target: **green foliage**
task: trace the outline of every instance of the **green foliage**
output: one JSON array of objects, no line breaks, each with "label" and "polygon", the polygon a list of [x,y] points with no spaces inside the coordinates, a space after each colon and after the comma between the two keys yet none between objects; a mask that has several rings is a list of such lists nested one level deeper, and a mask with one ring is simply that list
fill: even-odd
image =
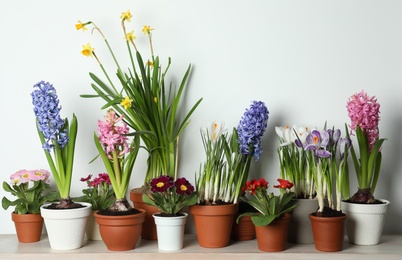
[{"label": "green foliage", "polygon": [[197,203],[196,193],[194,192],[189,195],[184,194],[180,195],[173,191],[168,193],[152,193],[148,195],[144,193],[142,198],[145,203],[149,205],[155,206],[162,212],[170,216],[174,216],[178,214],[183,207],[193,205]]},{"label": "green foliage", "polygon": [[10,207],[14,206],[15,208],[14,212],[17,214],[26,214],[30,213],[35,214],[40,213],[40,208],[45,202],[49,202],[56,201],[60,199],[58,192],[50,192],[45,195],[42,193],[49,189],[50,189],[50,185],[41,181],[34,181],[31,188],[28,183],[22,183],[18,185],[14,185],[10,186],[7,182],[3,182],[3,189],[7,192],[18,198],[12,201],[5,197],[2,198],[2,207],[6,210]]}]

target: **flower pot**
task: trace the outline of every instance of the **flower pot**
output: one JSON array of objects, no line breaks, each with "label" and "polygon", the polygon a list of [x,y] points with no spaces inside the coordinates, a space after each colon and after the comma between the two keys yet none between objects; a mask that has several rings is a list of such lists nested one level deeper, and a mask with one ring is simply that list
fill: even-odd
[{"label": "flower pot", "polygon": [[158,212],[152,216],[154,217],[157,230],[158,249],[166,251],[174,251],[179,250],[183,248],[184,232],[186,222],[188,214],[182,212],[183,216],[171,217],[166,217],[158,216]]},{"label": "flower pot", "polygon": [[233,223],[231,233],[231,239],[238,241],[241,241],[252,240],[256,238],[256,233],[254,224],[251,220],[251,216],[243,216],[239,221],[239,223],[236,223],[237,217],[238,219],[239,214],[236,214]]},{"label": "flower pot", "polygon": [[88,218],[86,229],[86,236],[88,240],[90,240],[97,241],[102,240],[99,229],[99,225],[96,221],[94,214],[97,211],[92,211]]},{"label": "flower pot", "polygon": [[288,231],[289,221],[291,217],[289,213],[286,214],[279,218],[277,218],[268,225],[264,226],[255,226],[257,240],[258,248],[259,250],[267,252],[276,252],[285,250],[287,241],[287,237]]},{"label": "flower pot", "polygon": [[345,221],[348,216],[344,215],[339,217],[318,217],[311,215],[309,215],[312,227],[315,246],[316,250],[320,251],[331,252],[341,251],[343,249],[344,237]]},{"label": "flower pot", "polygon": [[390,202],[386,200],[379,200],[383,202],[382,204],[359,204],[347,202],[343,201],[341,207],[344,213],[348,213],[348,218],[346,222],[346,232],[350,243],[360,245],[374,245],[379,244],[381,236],[383,231],[385,216],[389,206]]},{"label": "flower pot", "polygon": [[143,193],[135,191],[136,190],[131,190],[130,193],[130,199],[133,203],[134,207],[137,209],[141,209],[145,210],[145,218],[142,229],[141,238],[149,240],[157,240],[157,234],[155,222],[153,217],[153,213],[154,214],[160,211],[158,209],[156,206],[147,205],[147,204],[143,202],[142,197]]},{"label": "flower pot", "polygon": [[234,220],[234,216],[237,212],[238,204],[229,204],[225,205],[215,205],[211,206],[207,205],[196,205],[190,206],[190,212],[193,216],[195,225],[198,242],[202,247],[211,248],[218,248],[228,246],[230,240],[232,225]]},{"label": "flower pot", "polygon": [[84,237],[86,228],[87,218],[91,213],[92,205],[89,203],[77,202],[85,207],[80,208],[68,209],[47,209],[46,207],[51,204],[46,204],[41,207],[41,212],[48,235],[50,245],[52,249],[59,250],[73,250],[82,247]]},{"label": "flower pot", "polygon": [[299,205],[291,212],[291,218],[289,223],[288,236],[288,242],[292,243],[303,244],[313,244],[314,240],[312,231],[311,222],[309,218],[310,213],[316,211],[318,203],[316,199],[292,199],[292,203]]},{"label": "flower pot", "polygon": [[36,242],[40,240],[42,232],[43,224],[43,219],[41,214],[17,214],[13,212],[12,214],[12,221],[14,222],[17,235],[19,242],[23,243],[27,243]]},{"label": "flower pot", "polygon": [[96,221],[99,225],[100,232],[102,239],[106,246],[108,250],[113,251],[125,251],[135,249],[136,245],[139,240],[141,235],[142,227],[145,217],[145,211],[142,209],[137,209],[142,213],[129,215],[119,216],[111,216],[101,215],[97,213],[94,214]]}]

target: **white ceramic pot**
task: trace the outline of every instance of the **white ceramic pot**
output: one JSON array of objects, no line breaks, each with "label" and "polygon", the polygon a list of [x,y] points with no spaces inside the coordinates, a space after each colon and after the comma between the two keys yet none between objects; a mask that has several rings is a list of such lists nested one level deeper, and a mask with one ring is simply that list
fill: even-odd
[{"label": "white ceramic pot", "polygon": [[383,231],[384,221],[387,210],[390,204],[390,202],[386,200],[379,200],[383,202],[382,204],[359,204],[346,202],[342,201],[341,207],[343,212],[347,214],[348,218],[346,222],[346,230],[348,237],[350,243],[360,245],[374,245],[379,244],[381,236]]},{"label": "white ceramic pot", "polygon": [[96,223],[96,218],[95,220],[94,213],[96,211],[92,211],[88,218],[86,229],[86,236],[88,240],[98,241],[102,240],[102,238],[100,234],[99,225],[100,224]]},{"label": "white ceramic pot", "polygon": [[291,215],[288,232],[288,240],[290,243],[305,244],[313,244],[314,242],[311,223],[309,216],[311,213],[316,211],[318,207],[317,199],[293,199],[292,203],[299,205],[290,213]]},{"label": "white ceramic pot", "polygon": [[160,217],[157,213],[153,215],[155,221],[157,232],[158,249],[165,251],[174,251],[179,250],[183,248],[184,232],[186,221],[188,214],[182,212],[183,216],[173,217]]},{"label": "white ceramic pot", "polygon": [[91,213],[92,206],[90,203],[78,202],[78,203],[86,207],[71,209],[47,209],[48,204],[41,206],[41,214],[43,218],[47,232],[50,245],[52,249],[59,250],[73,250],[82,247],[88,217]]}]

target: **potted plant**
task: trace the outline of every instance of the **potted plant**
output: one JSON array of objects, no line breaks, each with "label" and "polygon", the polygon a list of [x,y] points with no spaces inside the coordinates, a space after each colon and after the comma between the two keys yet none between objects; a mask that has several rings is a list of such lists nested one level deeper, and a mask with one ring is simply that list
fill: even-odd
[{"label": "potted plant", "polygon": [[92,206],[92,214],[88,217],[88,221],[86,229],[87,240],[102,240],[99,230],[99,226],[96,222],[93,213],[99,210],[104,210],[111,206],[115,199],[114,192],[112,188],[110,179],[107,173],[99,173],[97,177],[92,178],[92,173],[85,178],[81,178],[80,181],[87,183],[87,188],[82,190],[84,195],[76,199],[79,201],[89,202]]},{"label": "potted plant", "polygon": [[[309,166],[312,171],[317,195],[318,207],[317,211],[309,215],[312,225],[313,235],[316,249],[320,251],[339,251],[343,249],[344,231],[344,224],[346,216],[341,209],[342,190],[348,190],[348,165],[347,161],[348,153],[351,143],[350,138],[341,138],[341,134],[340,130],[328,129],[330,130],[314,130],[308,135],[304,144],[300,144],[307,152]],[[324,199],[328,200],[328,206],[324,206]]]},{"label": "potted plant", "polygon": [[314,242],[311,225],[308,215],[317,208],[317,201],[315,198],[316,195],[314,181],[312,171],[309,169],[307,161],[307,152],[299,145],[296,144],[305,143],[307,135],[311,132],[310,128],[301,126],[294,126],[290,127],[289,126],[281,127],[275,127],[275,130],[279,138],[280,144],[277,150],[279,160],[280,178],[288,180],[294,184],[291,190],[295,193],[295,197],[292,199],[293,203],[299,205],[299,206],[290,213],[292,216],[290,220],[289,227],[288,241],[292,243],[309,244]]},{"label": "potted plant", "polygon": [[[179,137],[190,122],[190,117],[203,99],[198,100],[186,114],[181,109],[181,100],[190,75],[191,65],[189,65],[177,89],[173,83],[168,84],[165,79],[171,64],[171,59],[169,58],[166,66],[163,70],[159,57],[154,55],[154,47],[152,41],[152,33],[154,29],[147,25],[143,27],[142,31],[148,39],[151,53],[151,57],[144,60],[135,42],[136,37],[133,31],[126,30],[126,24],[132,20],[131,11],[121,13],[121,23],[131,66],[128,70],[124,71],[117,60],[107,39],[98,26],[91,21],[83,23],[79,21],[76,25],[77,30],[86,30],[88,26],[93,26],[92,30],[100,33],[108,48],[116,66],[118,83],[121,89],[114,83],[95,52],[89,43],[83,46],[82,55],[96,58],[106,79],[106,82],[91,72],[90,76],[95,82],[91,85],[96,94],[80,95],[85,98],[101,98],[106,102],[103,109],[112,107],[117,113],[121,114],[131,130],[137,132],[142,132],[141,139],[149,155],[147,161],[148,166],[144,181],[144,186],[130,190],[130,197],[136,208],[145,208],[147,212],[142,238],[151,239],[156,239],[156,231],[152,215],[158,209],[147,206],[142,200],[142,194],[151,192],[147,185],[154,178],[166,174],[177,179],[178,161]],[[179,118],[178,111],[183,117]]]},{"label": "potted plant", "polygon": [[[210,130],[207,128],[201,131],[201,135],[206,155],[206,161],[201,165],[196,183],[198,204],[190,207],[190,212],[194,217],[198,241],[201,246],[206,247],[220,247],[227,246],[229,242],[234,216],[238,211],[238,204],[241,193],[241,189],[247,179],[252,157],[259,158],[262,152],[262,148],[261,139],[266,128],[269,114],[268,110],[263,102],[259,101],[254,101],[248,110],[247,109],[239,123],[237,129],[233,129],[231,136],[228,137],[223,125],[216,122],[213,123]],[[209,220],[210,216],[215,220],[222,220],[225,224],[219,223],[215,223]],[[215,217],[220,214],[222,217]]]},{"label": "potted plant", "polygon": [[74,154],[78,122],[74,113],[71,122],[66,119],[63,120],[60,115],[61,108],[55,88],[49,82],[41,81],[34,85],[34,89],[31,94],[34,107],[34,113],[36,117],[36,124],[38,133],[43,149],[61,198],[59,203],[45,204],[41,206],[41,212],[48,234],[51,247],[57,250],[69,250],[78,248],[82,246],[87,218],[91,211],[91,205],[85,202],[79,203],[73,202],[70,197],[70,192],[73,168]]},{"label": "potted plant", "polygon": [[24,243],[36,242],[40,240],[42,232],[43,223],[43,219],[40,213],[40,207],[46,202],[54,200],[57,195],[55,192],[46,192],[50,189],[49,180],[50,172],[41,169],[37,170],[27,170],[23,169],[18,171],[10,176],[11,183],[3,182],[3,190],[18,198],[12,201],[5,197],[2,198],[2,207],[6,210],[11,206],[16,207],[12,213],[12,219],[15,225],[17,235],[19,242]]},{"label": "potted plant", "polygon": [[246,212],[240,215],[237,220],[238,221],[245,216],[250,216],[252,221],[255,225],[258,247],[262,251],[273,252],[282,251],[286,248],[286,244],[290,214],[288,213],[298,206],[290,201],[295,195],[295,193],[290,191],[293,185],[291,182],[278,178],[279,185],[274,185],[274,188],[280,188],[280,195],[277,196],[272,193],[267,192],[268,186],[268,182],[261,177],[260,180],[252,180],[247,182],[243,188],[244,191],[248,191],[252,197],[243,196],[242,199],[243,200],[257,210],[257,212]]},{"label": "potted plant", "polygon": [[178,178],[176,181],[171,177],[167,175],[163,175],[153,179],[150,183],[152,193],[148,194],[143,194],[143,201],[149,205],[156,206],[161,212],[153,214],[157,228],[158,246],[159,250],[173,251],[183,249],[184,229],[188,214],[181,211],[183,207],[190,206],[197,203],[196,193],[194,192],[194,188],[186,178]]},{"label": "potted plant", "polygon": [[343,202],[343,208],[348,214],[349,218],[347,222],[347,232],[350,243],[362,245],[374,245],[379,243],[382,234],[384,217],[390,204],[389,200],[377,199],[373,195],[375,191],[381,168],[382,154],[382,144],[387,139],[379,137],[379,120],[380,106],[375,96],[369,96],[364,90],[359,93],[352,95],[347,102],[347,111],[352,123],[349,125],[350,131],[350,135],[355,135],[357,139],[357,147],[359,154],[355,151],[355,146],[352,146],[351,153],[358,184],[358,191],[352,196]]},{"label": "potted plant", "polygon": [[115,195],[115,199],[109,208],[95,212],[94,215],[99,226],[101,236],[108,249],[114,251],[121,251],[134,249],[140,237],[145,215],[145,210],[132,208],[126,198],[126,195],[130,179],[140,146],[140,140],[138,135],[135,135],[129,143],[129,138],[127,135],[129,131],[127,124],[123,121],[124,115],[117,116],[116,112],[112,109],[109,109],[105,117],[105,121],[98,120],[98,134],[94,133],[94,141],[97,149],[107,171]]}]

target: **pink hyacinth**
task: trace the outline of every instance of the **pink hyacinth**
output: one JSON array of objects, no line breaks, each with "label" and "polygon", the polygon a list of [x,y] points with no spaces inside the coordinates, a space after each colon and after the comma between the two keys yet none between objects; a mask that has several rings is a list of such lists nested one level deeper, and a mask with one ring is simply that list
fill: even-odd
[{"label": "pink hyacinth", "polygon": [[[117,117],[115,112],[113,110],[109,110],[104,118],[105,118],[105,121],[98,120],[98,139],[105,149],[110,159],[112,154],[115,150],[119,152],[118,156],[122,156],[129,151],[128,138],[126,135],[129,131],[127,124],[123,120],[124,116]],[[115,125],[121,121],[121,126]]]},{"label": "pink hyacinth", "polygon": [[349,126],[351,129],[351,135],[356,129],[357,124],[361,128],[367,139],[369,143],[370,151],[379,135],[378,127],[380,118],[379,116],[380,110],[379,112],[380,105],[375,97],[376,96],[370,97],[363,90],[359,93],[355,94],[350,97],[347,103],[347,107],[348,115],[351,119],[351,123]]}]

